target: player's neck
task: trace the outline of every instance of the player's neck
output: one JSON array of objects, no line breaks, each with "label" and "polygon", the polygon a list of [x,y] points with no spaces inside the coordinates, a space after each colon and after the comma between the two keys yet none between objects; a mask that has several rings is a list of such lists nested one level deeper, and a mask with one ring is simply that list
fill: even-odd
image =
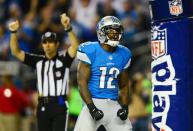
[{"label": "player's neck", "polygon": [[108,52],[112,52],[115,51],[116,47],[112,47],[112,46],[105,44],[100,45],[102,46],[102,48]]}]

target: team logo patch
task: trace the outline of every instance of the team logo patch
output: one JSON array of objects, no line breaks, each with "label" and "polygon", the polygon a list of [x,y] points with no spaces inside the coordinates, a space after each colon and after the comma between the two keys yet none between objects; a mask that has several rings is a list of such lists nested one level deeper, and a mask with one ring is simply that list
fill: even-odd
[{"label": "team logo patch", "polygon": [[111,56],[109,56],[109,60],[112,60],[114,58]]},{"label": "team logo patch", "polygon": [[181,0],[171,0],[173,1],[168,1],[169,6],[170,14],[173,15],[177,16],[183,13],[183,9],[182,2]]},{"label": "team logo patch", "polygon": [[61,77],[61,72],[59,71],[56,72],[56,77]]},{"label": "team logo patch", "polygon": [[152,28],[151,33],[151,48],[152,58],[155,59],[156,59],[167,54],[167,36],[166,38],[167,34],[167,29],[164,29],[160,30],[159,27],[155,26],[156,27]]}]

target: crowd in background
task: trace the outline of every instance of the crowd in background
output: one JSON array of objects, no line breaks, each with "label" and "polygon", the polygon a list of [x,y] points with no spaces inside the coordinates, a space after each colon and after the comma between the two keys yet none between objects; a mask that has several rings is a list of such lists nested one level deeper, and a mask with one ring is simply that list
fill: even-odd
[{"label": "crowd in background", "polygon": [[[121,44],[129,48],[133,54],[132,63],[129,71],[131,91],[131,95],[129,109],[129,116],[132,123],[134,131],[150,131],[151,127],[150,123],[151,117],[151,71],[150,66],[151,60],[149,39],[150,33],[150,19],[148,7],[148,3],[144,2],[144,0],[0,0],[0,73],[1,79],[0,84],[0,131],[2,126],[6,126],[6,124],[2,123],[2,119],[6,119],[9,121],[17,120],[17,124],[21,131],[36,131],[36,123],[35,110],[37,103],[36,80],[35,75],[33,70],[17,62],[17,60],[11,55],[9,47],[9,39],[10,33],[7,26],[10,21],[17,19],[21,22],[21,26],[18,32],[19,44],[22,50],[31,53],[42,53],[40,42],[41,42],[41,34],[49,30],[56,32],[59,37],[61,50],[65,50],[71,44],[67,38],[63,28],[60,22],[60,14],[66,12],[70,17],[73,30],[76,34],[80,42],[91,41],[97,40],[96,27],[97,22],[104,16],[110,15],[118,17],[122,22],[124,29],[124,35]],[[79,95],[76,79],[76,72],[77,60],[75,60],[71,69],[71,73],[69,97],[70,108],[69,127],[69,131],[73,130],[74,124],[81,109],[82,105],[81,99]],[[12,101],[7,98],[14,96]],[[1,90],[7,88],[6,92]]]}]

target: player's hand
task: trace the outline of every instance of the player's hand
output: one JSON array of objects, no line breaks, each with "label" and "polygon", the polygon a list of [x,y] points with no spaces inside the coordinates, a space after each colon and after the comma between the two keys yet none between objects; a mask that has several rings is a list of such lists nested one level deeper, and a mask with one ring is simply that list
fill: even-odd
[{"label": "player's hand", "polygon": [[92,103],[90,104],[87,105],[87,106],[89,109],[91,115],[93,119],[97,121],[103,118],[104,114],[101,110],[97,109],[95,105]]},{"label": "player's hand", "polygon": [[70,22],[70,18],[65,14],[67,13],[62,13],[64,14],[60,15],[61,19],[61,22],[65,30],[66,30],[71,27]]},{"label": "player's hand", "polygon": [[102,111],[96,108],[97,109],[94,109],[91,113],[90,111],[92,118],[93,116],[93,119],[97,121],[103,118],[104,114]]},{"label": "player's hand", "polygon": [[119,116],[121,120],[126,120],[128,117],[128,105],[123,105],[121,109],[118,110],[117,114],[118,118]]},{"label": "player's hand", "polygon": [[9,23],[9,27],[8,25],[10,31],[17,31],[19,27],[19,21],[17,20],[13,22],[11,22]]}]

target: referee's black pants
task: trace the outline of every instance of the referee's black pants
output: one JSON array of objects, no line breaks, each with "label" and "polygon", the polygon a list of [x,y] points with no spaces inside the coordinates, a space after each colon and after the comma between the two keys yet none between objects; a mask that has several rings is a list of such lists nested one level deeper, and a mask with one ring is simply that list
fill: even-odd
[{"label": "referee's black pants", "polygon": [[67,106],[65,100],[63,104],[59,103],[56,101],[49,101],[45,102],[44,100],[39,100],[37,111],[38,129],[38,131],[67,131],[68,112]]}]

